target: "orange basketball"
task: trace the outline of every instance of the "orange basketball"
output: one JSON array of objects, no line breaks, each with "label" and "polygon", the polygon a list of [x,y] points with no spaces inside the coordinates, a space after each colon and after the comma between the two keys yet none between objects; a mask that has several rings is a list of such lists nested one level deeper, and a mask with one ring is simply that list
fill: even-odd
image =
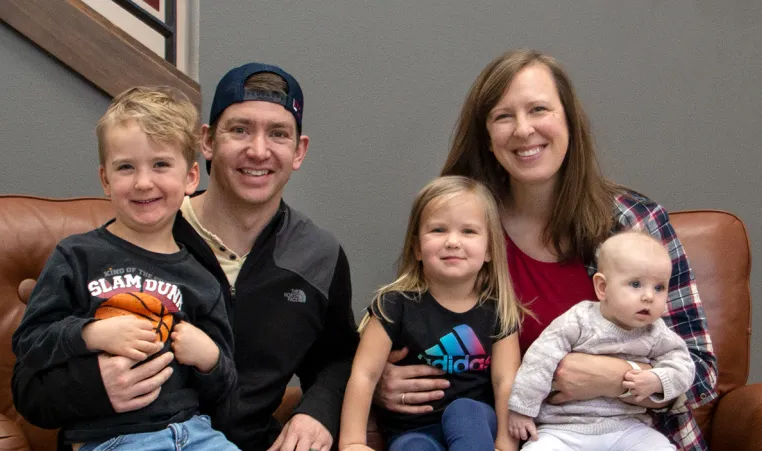
[{"label": "orange basketball", "polygon": [[149,294],[138,292],[132,292],[130,293],[122,293],[115,295],[100,305],[95,313],[95,319],[107,319],[115,316],[128,315],[132,315],[142,319],[147,319],[153,324],[154,330],[161,341],[166,342],[172,330],[174,323],[174,317],[167,309],[160,300]]}]

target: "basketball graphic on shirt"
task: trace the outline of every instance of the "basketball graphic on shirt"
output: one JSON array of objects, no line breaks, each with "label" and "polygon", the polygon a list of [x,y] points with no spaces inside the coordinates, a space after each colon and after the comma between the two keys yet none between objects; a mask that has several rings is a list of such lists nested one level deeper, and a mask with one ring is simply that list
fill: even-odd
[{"label": "basketball graphic on shirt", "polygon": [[150,294],[139,292],[129,292],[114,295],[99,306],[94,315],[95,319],[105,319],[117,316],[126,315],[132,315],[142,319],[147,319],[153,324],[155,332],[161,342],[166,342],[173,328],[175,319],[171,312],[168,310],[160,300]]}]

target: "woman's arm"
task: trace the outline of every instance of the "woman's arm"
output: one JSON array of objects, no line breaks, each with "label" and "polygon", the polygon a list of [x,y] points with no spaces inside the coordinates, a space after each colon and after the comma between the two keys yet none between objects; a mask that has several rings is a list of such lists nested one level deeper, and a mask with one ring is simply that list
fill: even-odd
[{"label": "woman's arm", "polygon": [[495,402],[495,407],[497,418],[497,438],[495,442],[495,448],[501,451],[518,450],[518,440],[512,438],[508,432],[508,402],[515,377],[521,362],[520,350],[518,340],[518,333],[514,333],[494,343],[492,347],[491,373]]},{"label": "woman's arm", "polygon": [[366,438],[367,422],[374,390],[383,370],[392,345],[391,340],[378,319],[372,316],[363,333],[353,362],[351,374],[345,393],[341,415],[341,421],[339,445],[340,451],[352,447],[360,449],[357,445],[366,445]]},{"label": "woman's arm", "polygon": [[[560,404],[570,401],[591,399],[599,396],[617,397],[627,391],[623,384],[625,374],[632,369],[629,363],[622,359],[601,355],[594,355],[579,353],[570,353],[564,357],[557,367],[554,376],[553,388],[556,392],[548,397],[547,401],[552,404]],[[661,408],[669,404],[669,402],[657,403],[649,399],[645,399],[635,403],[633,395],[625,398],[620,398],[623,402],[648,408]],[[637,363],[643,369],[651,369],[651,365],[643,363]]]}]

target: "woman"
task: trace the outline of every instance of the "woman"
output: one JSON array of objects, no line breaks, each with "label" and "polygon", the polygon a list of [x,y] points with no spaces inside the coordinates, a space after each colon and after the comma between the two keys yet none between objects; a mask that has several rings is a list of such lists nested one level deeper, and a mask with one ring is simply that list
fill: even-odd
[{"label": "woman", "polygon": [[[696,365],[696,378],[686,397],[666,406],[647,401],[637,403],[657,411],[655,426],[682,450],[707,450],[690,410],[714,400],[717,369],[703,310],[688,261],[663,208],[650,200],[604,179],[600,173],[588,122],[567,75],[553,58],[533,50],[510,51],[491,62],[476,79],[462,109],[451,149],[441,175],[464,175],[480,180],[492,189],[501,205],[510,272],[519,299],[529,305],[536,318],[526,317],[521,330],[522,353],[550,322],[574,304],[595,297],[590,277],[595,271],[594,253],[596,246],[614,231],[635,227],[645,229],[668,247],[673,262],[666,321],[686,342]],[[556,372],[552,403],[603,396],[616,397],[624,392],[622,385],[624,374],[632,367],[625,361],[605,356],[571,354],[562,361]],[[434,377],[436,372],[419,367],[396,367],[390,364],[386,367],[376,400],[391,410],[408,411],[427,408],[424,404],[440,396],[445,385]],[[430,378],[412,380],[416,375]]]}]

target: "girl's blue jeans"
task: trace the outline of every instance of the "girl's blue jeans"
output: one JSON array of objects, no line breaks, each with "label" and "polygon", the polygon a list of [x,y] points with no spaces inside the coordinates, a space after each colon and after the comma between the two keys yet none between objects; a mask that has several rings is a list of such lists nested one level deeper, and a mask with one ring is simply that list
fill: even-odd
[{"label": "girl's blue jeans", "polygon": [[496,436],[496,415],[494,409],[485,403],[465,398],[460,398],[452,402],[445,410],[442,415],[441,424],[436,424],[408,431],[393,437],[390,442],[389,451],[494,451],[494,443]]}]

